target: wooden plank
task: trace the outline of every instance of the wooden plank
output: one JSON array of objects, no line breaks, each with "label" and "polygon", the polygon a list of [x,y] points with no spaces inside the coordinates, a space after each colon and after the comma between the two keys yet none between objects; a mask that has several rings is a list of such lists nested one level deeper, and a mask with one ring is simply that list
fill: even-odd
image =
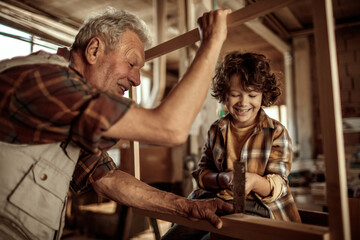
[{"label": "wooden plank", "polygon": [[299,214],[301,218],[302,223],[309,224],[317,225],[322,226],[328,226],[328,213],[318,211],[314,211],[302,209],[299,209]]},{"label": "wooden plank", "polygon": [[[167,59],[166,55],[162,55],[153,62],[153,87],[152,85],[150,96],[147,102],[147,108],[151,108],[159,104],[164,96],[166,85],[166,63]],[[154,21],[155,33],[155,43],[159,44],[164,41],[165,35],[165,30],[167,25],[166,12],[166,1],[162,0],[161,1],[153,0],[154,17],[155,15]]]},{"label": "wooden plank", "polygon": [[285,22],[286,26],[286,28],[291,30],[292,31],[296,29],[303,29],[303,25],[302,24],[299,20],[294,14],[288,7],[283,7],[285,8],[279,9],[274,13],[277,19],[278,18],[281,22]]},{"label": "wooden plank", "polygon": [[283,40],[259,20],[255,19],[256,20],[249,21],[244,24],[248,27],[278,50],[282,53],[291,51],[291,46]]},{"label": "wooden plank", "polygon": [[327,199],[329,214],[329,222],[331,239],[351,239],[347,193],[347,189],[343,132],[341,108],[336,49],[332,5],[331,0],[316,0],[312,2],[314,15],[313,14],[315,35],[316,53],[320,107],[320,115],[324,154],[325,156]]},{"label": "wooden plank", "polygon": [[[227,21],[227,27],[233,27],[246,22],[257,17],[262,16],[275,10],[288,5],[295,0],[274,0],[270,1],[262,0],[246,7],[235,11],[229,14]],[[194,43],[200,40],[198,29],[194,29],[192,30],[172,39],[152,48],[147,50],[145,53],[146,62],[160,56],[189,45]]]},{"label": "wooden plank", "polygon": [[[136,178],[140,180],[140,155],[139,142],[137,141],[130,141],[130,154],[131,152],[130,161],[130,173]],[[130,229],[131,231],[131,225],[133,217],[133,209],[130,207],[125,206],[123,207],[125,219],[121,239],[125,240],[129,239]],[[129,90],[129,96],[132,100],[136,102],[137,98],[137,94],[136,89],[137,88],[133,87]]]},{"label": "wooden plank", "polygon": [[295,105],[297,120],[297,129],[301,129],[301,131],[297,131],[297,138],[293,140],[293,144],[297,144],[302,147],[300,152],[299,150],[299,159],[312,159],[314,155],[314,140],[312,140],[314,135],[313,103],[311,70],[310,43],[307,35],[302,37],[297,37],[292,39],[293,45],[294,76],[293,84],[295,85],[294,92],[296,94],[287,94],[290,92],[286,92],[286,97],[290,96],[291,98],[295,99]]},{"label": "wooden plank", "polygon": [[[139,142],[137,141],[130,141],[130,150],[131,154],[130,165],[130,173],[136,178],[140,180],[140,157]],[[137,99],[136,88],[134,87],[133,86],[129,92],[130,98],[136,102]]]},{"label": "wooden plank", "polygon": [[222,216],[223,226],[221,229],[217,229],[211,225],[208,221],[203,220],[195,222],[182,217],[168,214],[162,214],[154,212],[137,209],[133,209],[135,213],[141,214],[147,216],[157,219],[161,219],[165,221],[173,222],[181,225],[206,231],[221,235],[238,239],[255,239],[278,240],[285,239],[298,240],[329,239],[329,231],[328,227],[318,226],[313,225],[290,222],[279,221],[247,215],[241,213]]}]

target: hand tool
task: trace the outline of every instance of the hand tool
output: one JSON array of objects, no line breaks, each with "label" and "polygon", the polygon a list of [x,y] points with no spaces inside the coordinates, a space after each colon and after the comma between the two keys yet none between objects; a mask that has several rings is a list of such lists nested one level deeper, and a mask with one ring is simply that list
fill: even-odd
[{"label": "hand tool", "polygon": [[234,211],[236,213],[244,213],[245,211],[245,162],[239,161],[235,161],[233,164],[234,169],[233,172],[234,176],[233,177],[233,187],[234,201],[233,199]]}]

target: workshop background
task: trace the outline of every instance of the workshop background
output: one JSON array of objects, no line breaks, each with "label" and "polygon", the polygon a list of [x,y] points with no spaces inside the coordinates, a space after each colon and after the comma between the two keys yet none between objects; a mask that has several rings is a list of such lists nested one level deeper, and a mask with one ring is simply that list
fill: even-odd
[{"label": "workshop background", "polygon": [[[294,1],[294,3],[266,15],[229,29],[228,37],[223,47],[220,58],[231,50],[252,51],[264,54],[270,59],[273,72],[282,80],[282,97],[275,106],[265,109],[269,115],[281,121],[288,129],[293,141],[294,161],[289,180],[298,208],[327,212],[325,185],[324,160],[318,96],[322,86],[317,86],[317,74],[316,70],[311,1]],[[154,46],[195,28],[197,19],[203,12],[218,8],[229,8],[236,10],[257,1],[253,0],[186,0],[182,1],[168,0],[136,0],[128,1],[110,0],[106,1],[86,0],[1,0],[0,5],[0,60],[41,50],[53,52],[60,46],[70,46],[79,27],[88,16],[109,6],[130,11],[141,17],[148,25],[152,33]],[[360,198],[360,0],[333,0],[342,113],[349,198]],[[91,190],[81,196],[69,192],[66,228],[62,239],[158,239],[172,223],[169,223],[132,214],[128,208],[101,198]],[[141,180],[160,189],[187,196],[195,186],[190,173],[196,166],[210,124],[224,114],[224,107],[209,95],[189,133],[188,141],[183,145],[171,148],[140,144],[140,166]],[[194,44],[147,63],[142,71],[142,85],[137,88],[137,103],[146,108],[151,108],[159,104],[185,72],[199,45]],[[121,141],[109,152],[120,169],[130,172],[130,142]]]}]

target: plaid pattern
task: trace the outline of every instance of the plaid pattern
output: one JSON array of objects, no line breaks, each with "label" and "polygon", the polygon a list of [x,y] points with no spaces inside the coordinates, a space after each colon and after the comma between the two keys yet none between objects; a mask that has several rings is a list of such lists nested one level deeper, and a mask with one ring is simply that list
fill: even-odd
[{"label": "plaid pattern", "polygon": [[76,191],[82,189],[88,184],[100,178],[110,170],[116,168],[112,160],[105,151],[116,143],[118,139],[110,139],[102,137],[102,133],[121,118],[132,105],[132,101],[114,93],[106,92],[100,92],[96,89],[91,87],[74,68],[51,64],[34,64],[30,65],[15,66],[0,73],[0,141],[17,144],[41,144],[72,141],[81,147],[82,151],[74,173],[72,185]]},{"label": "plaid pattern", "polygon": [[[283,189],[281,197],[275,201],[269,202],[260,198],[266,207],[270,210],[272,219],[300,222],[300,218],[293,198],[291,194],[288,179],[292,163],[292,147],[291,140],[287,131],[281,123],[268,117],[261,108],[259,116],[259,123],[255,128],[253,133],[244,144],[240,157],[240,161],[245,161],[247,164],[247,171],[256,173],[262,176],[274,176],[274,174],[280,176],[283,181]],[[231,115],[229,114],[224,117],[216,121],[209,129],[207,138],[199,164],[199,168],[192,173],[197,182],[199,187],[201,186],[201,175],[206,171],[221,172],[227,170],[226,157],[226,135],[230,120]],[[248,198],[258,198],[260,197],[252,193]]]}]

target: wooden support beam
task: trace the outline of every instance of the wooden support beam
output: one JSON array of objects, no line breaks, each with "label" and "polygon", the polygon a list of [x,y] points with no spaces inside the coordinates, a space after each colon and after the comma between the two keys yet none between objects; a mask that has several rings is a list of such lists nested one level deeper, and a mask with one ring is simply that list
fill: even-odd
[{"label": "wooden support beam", "polygon": [[277,35],[267,27],[260,21],[258,19],[254,19],[254,20],[246,22],[245,25],[248,27],[253,31],[260,36],[278,50],[282,53],[289,52],[291,51],[291,46],[287,43],[285,42]]},{"label": "wooden support beam", "polygon": [[31,12],[28,10],[19,8],[19,7],[0,1],[0,21],[9,25],[24,31],[31,32],[37,35],[49,40],[49,41],[62,44],[66,46],[71,46],[72,42],[73,42],[78,30],[75,27],[67,25],[57,21],[41,15],[35,11]]},{"label": "wooden support beam", "polygon": [[[257,17],[262,16],[275,10],[288,5],[295,0],[274,0],[270,1],[262,0],[246,7],[235,11],[228,15],[227,23],[228,27],[233,27],[244,23],[248,21]],[[172,39],[152,48],[147,50],[145,53],[146,62],[160,56],[168,53],[183,47],[185,47],[200,40],[198,29],[193,29],[193,30]]]},{"label": "wooden support beam", "polygon": [[351,239],[347,193],[347,186],[345,157],[341,109],[340,92],[338,72],[337,59],[333,13],[331,0],[312,0],[314,25],[315,35],[316,57],[319,90],[320,114],[322,136],[325,159],[327,201],[329,213],[329,223],[331,239]]},{"label": "wooden support beam", "polygon": [[[140,180],[140,157],[139,142],[137,141],[130,141],[130,150],[131,154],[130,165],[130,173],[136,178]],[[129,96],[132,100],[136,102],[137,98],[137,94],[136,89],[135,87],[132,87],[129,92]]]},{"label": "wooden support beam", "polygon": [[[131,152],[130,159],[130,172],[133,176],[139,180],[140,180],[140,155],[139,142],[137,141],[130,141],[130,154]],[[122,240],[126,240],[130,238],[129,237],[133,216],[133,208],[124,206],[125,216],[125,218],[123,230],[121,238]],[[129,90],[129,96],[132,100],[136,102],[137,98],[137,94],[136,89],[137,88],[133,87]]]},{"label": "wooden support beam", "polygon": [[[166,83],[166,64],[167,58],[165,54],[154,60],[153,75],[153,86],[149,100],[152,104],[148,107],[153,107],[159,104],[163,98],[165,93]],[[167,15],[166,6],[166,0],[153,0],[154,9],[156,14],[155,23],[155,31],[157,36],[156,38],[156,42],[159,43],[163,42],[165,38],[165,31],[167,28],[167,22],[166,13]]]},{"label": "wooden support beam", "polygon": [[289,93],[287,92],[286,96],[290,95],[295,100],[296,118],[296,128],[302,130],[297,132],[297,138],[293,139],[293,143],[298,144],[302,147],[299,153],[300,162],[303,159],[312,159],[314,155],[314,144],[313,137],[314,133],[313,126],[314,122],[313,115],[313,103],[311,69],[310,43],[308,37],[297,37],[292,40],[293,44],[294,68],[294,94]]},{"label": "wooden support beam", "polygon": [[223,216],[221,218],[223,222],[223,226],[221,229],[217,229],[210,224],[209,222],[204,220],[195,222],[182,217],[166,214],[161,214],[150,211],[146,211],[138,209],[133,209],[135,213],[140,214],[154,218],[176,223],[181,225],[206,231],[233,238],[246,240],[247,239],[255,239],[278,240],[284,239],[299,240],[311,240],[322,239],[324,240],[329,239],[329,231],[328,227],[318,226],[313,225],[290,222],[279,221],[275,220],[258,217],[242,214],[235,214]]}]

